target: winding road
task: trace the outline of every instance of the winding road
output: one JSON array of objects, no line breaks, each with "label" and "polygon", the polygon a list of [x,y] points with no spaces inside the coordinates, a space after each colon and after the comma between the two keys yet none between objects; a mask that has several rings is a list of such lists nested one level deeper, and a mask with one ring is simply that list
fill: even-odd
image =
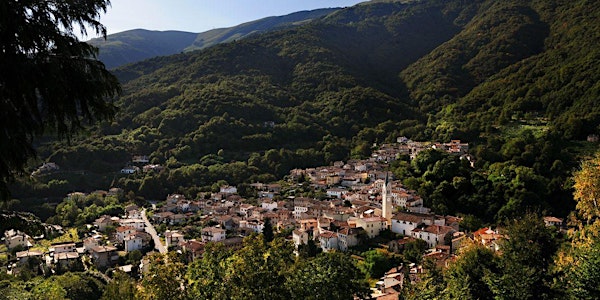
[{"label": "winding road", "polygon": [[148,219],[146,215],[146,210],[144,207],[141,212],[142,218],[145,222],[146,223],[145,230],[145,231],[151,235],[154,241],[155,247],[161,254],[163,254],[167,253],[167,249],[166,248],[162,243],[154,227]]}]

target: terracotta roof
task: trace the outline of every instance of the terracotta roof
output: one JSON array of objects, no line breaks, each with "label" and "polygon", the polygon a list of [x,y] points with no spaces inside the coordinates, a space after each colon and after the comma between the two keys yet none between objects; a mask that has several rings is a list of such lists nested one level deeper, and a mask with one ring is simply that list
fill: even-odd
[{"label": "terracotta roof", "polygon": [[417,213],[401,212],[397,212],[392,218],[392,219],[402,221],[406,221],[414,223],[420,223],[424,221],[422,220],[428,219],[432,219],[433,215]]},{"label": "terracotta roof", "polygon": [[430,225],[426,227],[423,231],[435,234],[446,234],[454,230],[453,228],[448,226],[434,225]]},{"label": "terracotta roof", "polygon": [[326,231],[322,233],[318,236],[325,238],[332,238],[337,237],[337,234],[334,232],[328,231]]}]

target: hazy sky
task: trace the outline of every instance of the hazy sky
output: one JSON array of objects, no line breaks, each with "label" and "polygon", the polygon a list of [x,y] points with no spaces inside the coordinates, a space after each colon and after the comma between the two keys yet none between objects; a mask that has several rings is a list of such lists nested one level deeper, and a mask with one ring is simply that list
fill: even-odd
[{"label": "hazy sky", "polygon": [[320,8],[351,6],[367,0],[223,0],[111,0],[111,5],[106,14],[102,15],[100,20],[107,28],[108,34],[116,33],[127,30],[140,28],[152,30],[176,30],[194,32],[201,32],[216,28],[231,27],[246,22],[270,16],[279,16],[302,10],[310,10]]}]

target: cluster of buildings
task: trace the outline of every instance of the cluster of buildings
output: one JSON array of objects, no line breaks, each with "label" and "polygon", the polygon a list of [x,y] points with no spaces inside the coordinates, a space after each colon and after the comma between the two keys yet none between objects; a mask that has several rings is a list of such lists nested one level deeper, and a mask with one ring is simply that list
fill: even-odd
[{"label": "cluster of buildings", "polygon": [[408,156],[412,160],[417,156],[419,152],[430,149],[437,149],[451,154],[460,156],[462,159],[466,159],[473,163],[474,163],[473,156],[469,155],[468,152],[469,148],[468,143],[461,142],[461,140],[452,140],[449,142],[444,143],[434,142],[424,142],[412,141],[405,137],[397,137],[397,143],[381,145],[378,150],[374,151],[371,158],[374,160],[379,161],[390,162],[395,160],[402,156]]},{"label": "cluster of buildings", "polygon": [[163,170],[165,168],[159,164],[150,164],[149,156],[145,155],[136,155],[132,157],[131,162],[121,169],[119,173],[126,174],[133,174],[138,172],[142,172],[146,173],[152,171],[157,173]]}]

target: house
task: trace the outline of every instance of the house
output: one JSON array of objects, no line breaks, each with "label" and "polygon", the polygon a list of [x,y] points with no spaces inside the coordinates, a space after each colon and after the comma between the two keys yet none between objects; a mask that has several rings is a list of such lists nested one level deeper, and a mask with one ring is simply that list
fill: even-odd
[{"label": "house", "polygon": [[149,157],[146,155],[134,155],[132,158],[132,162],[135,163],[148,163],[149,161]]},{"label": "house", "polygon": [[66,265],[70,263],[71,262],[79,260],[79,253],[77,252],[62,252],[60,253],[54,253],[53,257],[54,259],[54,263],[58,263],[62,265]]},{"label": "house", "polygon": [[232,194],[237,194],[237,188],[232,186],[224,186],[220,187],[220,193],[231,195]]},{"label": "house", "polygon": [[273,210],[278,208],[278,206],[277,202],[267,198],[268,199],[263,199],[261,203],[261,208],[266,209],[269,211],[273,211]]},{"label": "house", "polygon": [[414,238],[418,238],[423,240],[427,243],[430,248],[433,248],[439,244],[444,245],[446,244],[446,237],[451,235],[455,230],[451,227],[447,226],[433,224],[427,226],[423,228],[416,228],[410,233]]},{"label": "house", "polygon": [[167,222],[172,215],[174,215],[174,213],[169,211],[166,211],[162,212],[156,213],[152,215],[152,218],[155,223],[163,223]]},{"label": "house", "polygon": [[292,239],[296,249],[301,245],[305,245],[308,244],[308,241],[310,237],[309,231],[308,231],[301,229],[297,229],[292,231]]},{"label": "house", "polygon": [[326,191],[326,194],[330,197],[334,197],[340,199],[342,198],[342,196],[349,192],[347,191],[349,190],[338,188],[331,188]]},{"label": "house", "polygon": [[108,226],[113,226],[115,223],[111,216],[105,215],[104,215],[100,217],[93,222],[93,225],[98,228],[98,230],[102,232],[105,231]]},{"label": "house", "polygon": [[185,241],[184,239],[184,235],[177,231],[169,231],[169,230],[164,233],[167,248],[173,247],[179,245],[180,243]]},{"label": "house", "polygon": [[474,241],[483,245],[493,251],[498,251],[501,247],[501,241],[505,238],[503,235],[499,234],[497,230],[493,230],[489,228],[485,227],[478,230],[473,233],[473,239]]},{"label": "house", "polygon": [[201,258],[203,253],[204,253],[205,243],[194,240],[188,240],[190,241],[182,242],[181,245],[183,253],[187,256],[188,261],[193,261],[199,258]]},{"label": "house", "polygon": [[141,219],[142,217],[141,211],[137,209],[126,210],[127,218],[130,219]]},{"label": "house", "polygon": [[381,231],[387,229],[387,220],[382,217],[370,217],[368,218],[354,218],[355,223],[357,227],[363,228],[366,232],[369,238],[373,238],[379,235]]},{"label": "house", "polygon": [[257,233],[262,233],[262,232],[264,228],[264,222],[259,220],[253,219],[251,220],[240,220],[240,226],[239,224],[240,229],[241,229],[245,228]]},{"label": "house", "polygon": [[249,217],[249,214],[250,216],[252,210],[255,208],[253,205],[247,204],[241,204],[239,208],[239,211],[242,216]]},{"label": "house", "polygon": [[558,218],[550,216],[547,216],[543,218],[545,225],[548,226],[563,227],[564,221],[563,223],[563,219]]},{"label": "house", "polygon": [[323,252],[328,252],[334,250],[338,250],[338,235],[334,232],[329,231],[325,231],[320,234],[319,235],[319,241],[320,245],[323,250]]},{"label": "house", "polygon": [[127,166],[123,168],[119,171],[123,174],[133,174],[139,171],[140,169],[139,167],[135,166]]},{"label": "house", "polygon": [[49,251],[54,253],[55,254],[71,252],[76,252],[76,244],[74,243],[57,243],[59,244],[52,245],[49,249]]},{"label": "house", "polygon": [[386,272],[382,278],[376,284],[376,289],[380,292],[382,296],[377,297],[374,299],[387,299],[385,296],[391,297],[389,299],[398,299],[400,293],[403,287],[404,281],[404,273],[401,267],[396,267]]},{"label": "house", "polygon": [[145,221],[144,221],[141,219],[123,219],[119,221],[119,225],[125,227],[133,227],[135,230],[140,231],[144,231],[145,227]]},{"label": "house", "polygon": [[126,236],[128,236],[136,232],[136,230],[134,227],[128,226],[121,226],[117,228],[116,227],[115,237],[118,242],[123,242]]},{"label": "house", "polygon": [[363,229],[359,228],[354,228],[346,227],[341,229],[337,232],[338,240],[338,249],[342,251],[347,251],[349,247],[352,247],[358,245],[359,241],[358,236],[359,232]]},{"label": "house", "polygon": [[223,228],[211,227],[206,227],[208,228],[203,228],[201,233],[203,242],[217,242],[225,240],[226,236],[226,230],[222,229]]},{"label": "house", "polygon": [[300,229],[307,230],[305,231],[316,229],[318,228],[318,220],[316,219],[312,219],[303,219],[299,221],[300,227]]},{"label": "house", "polygon": [[16,259],[17,257],[19,263],[22,264],[26,263],[30,258],[36,258],[41,261],[43,254],[41,251],[31,250],[26,250],[24,251],[16,252]]},{"label": "house", "polygon": [[139,250],[143,248],[143,239],[135,234],[131,234],[129,235],[124,237],[123,244],[124,242],[124,247],[126,252],[130,252],[135,250]]},{"label": "house", "polygon": [[118,261],[118,257],[117,248],[113,246],[98,246],[91,249],[91,256],[94,263],[98,268],[102,268],[114,265]]},{"label": "house", "polygon": [[404,235],[411,235],[411,232],[421,224],[430,225],[435,223],[435,216],[430,214],[426,214],[406,212],[398,212],[392,218],[391,232],[398,233]]},{"label": "house", "polygon": [[84,239],[83,243],[84,245],[84,249],[89,252],[92,248],[99,246],[99,243],[97,239],[93,237],[89,237],[85,239]]},{"label": "house", "polygon": [[183,223],[186,221],[188,217],[184,214],[173,214],[168,218],[171,225],[175,225]]},{"label": "house", "polygon": [[5,243],[8,249],[12,249],[19,246],[25,248],[31,247],[32,245],[29,241],[30,237],[26,234],[22,232],[12,229],[10,230],[6,230],[4,233]]}]

